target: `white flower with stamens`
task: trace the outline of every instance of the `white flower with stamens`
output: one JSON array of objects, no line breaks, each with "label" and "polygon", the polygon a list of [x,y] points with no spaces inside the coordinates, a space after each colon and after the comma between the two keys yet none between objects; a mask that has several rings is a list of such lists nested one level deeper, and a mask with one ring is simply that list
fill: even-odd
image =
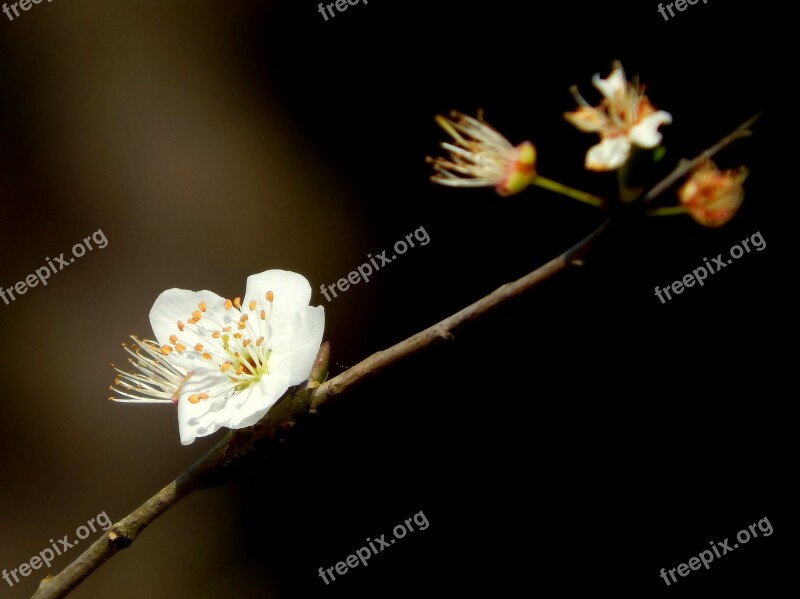
[{"label": "white flower with stamens", "polygon": [[451,114],[452,120],[438,115],[435,120],[453,139],[457,144],[442,142],[441,146],[450,153],[450,159],[426,157],[437,173],[430,178],[433,182],[450,187],[494,187],[497,193],[502,196],[512,195],[525,189],[535,178],[536,151],[534,145],[527,141],[515,147],[502,135],[482,120],[480,114],[478,119],[453,111]]},{"label": "white flower with stamens", "polygon": [[633,145],[647,149],[653,148],[660,144],[662,136],[657,127],[673,122],[671,114],[662,110],[656,111],[644,93],[644,87],[638,85],[637,79],[632,83],[628,82],[620,63],[615,61],[611,75],[605,79],[600,78],[599,73],[593,77],[593,85],[604,95],[600,107],[592,107],[573,87],[572,92],[580,107],[576,111],[564,114],[565,118],[581,131],[597,133],[601,136],[601,141],[587,152],[585,166],[588,170],[601,171],[609,171],[619,169],[627,160]]},{"label": "white flower with stamens", "polygon": [[153,360],[160,366],[164,361],[178,374],[186,372],[187,376],[176,384],[180,436],[183,444],[191,444],[196,438],[211,434],[223,427],[237,429],[255,425],[289,388],[307,380],[321,343],[324,327],[324,307],[310,307],[311,287],[303,275],[281,270],[271,270],[248,277],[244,298],[225,299],[210,291],[167,290],[157,298],[150,312],[150,321],[159,346],[160,358]]}]

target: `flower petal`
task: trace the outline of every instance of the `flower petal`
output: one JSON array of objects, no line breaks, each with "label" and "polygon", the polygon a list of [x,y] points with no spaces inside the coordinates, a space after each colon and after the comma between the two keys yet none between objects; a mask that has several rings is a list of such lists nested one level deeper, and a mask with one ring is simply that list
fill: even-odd
[{"label": "flower petal", "polygon": [[630,143],[625,136],[606,137],[601,142],[594,146],[587,152],[585,166],[588,170],[599,171],[608,171],[615,170],[622,166],[628,158],[630,150]]},{"label": "flower petal", "polygon": [[[234,415],[229,405],[229,401],[226,396],[233,392],[233,385],[228,386],[226,391],[219,391],[220,376],[218,372],[207,370],[194,373],[182,386],[178,403],[178,420],[181,443],[185,445],[191,444],[196,438],[209,435],[226,426]],[[209,393],[209,397],[192,403],[189,398],[206,392],[216,386],[218,387],[217,393]]]},{"label": "flower petal", "polygon": [[324,330],[324,309],[321,305],[316,307],[307,307],[301,311],[275,320],[272,326],[272,333],[269,341],[271,352],[269,363],[270,372],[278,372],[286,377],[289,385],[297,385],[307,380],[312,366],[320,347]]},{"label": "flower petal", "polygon": [[629,138],[632,143],[643,148],[652,148],[657,146],[662,140],[662,134],[657,130],[659,126],[669,124],[673,121],[671,114],[662,110],[653,113],[644,118],[630,130]]},{"label": "flower petal", "polygon": [[616,94],[620,94],[624,93],[628,85],[621,65],[617,64],[614,68],[609,76],[605,79],[601,78],[599,72],[593,76],[593,84],[603,95],[607,99],[612,100]]},{"label": "flower petal", "polygon": [[298,273],[277,269],[272,269],[248,277],[244,303],[248,304],[252,299],[260,304],[264,304],[267,292],[273,292],[273,302],[270,314],[272,319],[279,319],[284,314],[296,312],[308,307],[311,297],[311,287],[307,279]]},{"label": "flower petal", "polygon": [[226,426],[232,429],[239,429],[254,425],[261,420],[271,407],[280,399],[290,386],[283,373],[264,375],[258,383],[251,385],[246,389],[236,393],[229,401],[231,405],[232,416]]},{"label": "flower petal", "polygon": [[578,129],[584,132],[599,132],[607,128],[609,124],[609,120],[605,113],[594,108],[582,106],[575,111],[564,113],[565,119]]},{"label": "flower petal", "polygon": [[[149,318],[155,337],[160,345],[170,345],[170,336],[179,332],[177,322],[181,321],[185,324],[195,311],[199,310],[201,302],[211,309],[222,306],[225,300],[213,292],[205,290],[199,291],[192,291],[174,288],[162,292],[155,301],[150,311]],[[185,338],[187,342],[195,343],[200,342],[200,338],[190,331],[188,327],[181,336]]]}]

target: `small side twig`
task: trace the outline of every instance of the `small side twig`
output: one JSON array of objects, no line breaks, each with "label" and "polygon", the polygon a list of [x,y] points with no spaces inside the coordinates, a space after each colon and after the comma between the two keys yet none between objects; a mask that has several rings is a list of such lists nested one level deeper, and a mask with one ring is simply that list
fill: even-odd
[{"label": "small side twig", "polygon": [[717,143],[701,153],[692,160],[681,159],[675,169],[648,192],[647,192],[643,198],[645,202],[653,200],[660,195],[670,187],[679,179],[692,169],[708,160],[717,153],[738,139],[752,135],[751,127],[755,122],[764,112],[760,112],[743,123],[732,132],[722,139]]}]

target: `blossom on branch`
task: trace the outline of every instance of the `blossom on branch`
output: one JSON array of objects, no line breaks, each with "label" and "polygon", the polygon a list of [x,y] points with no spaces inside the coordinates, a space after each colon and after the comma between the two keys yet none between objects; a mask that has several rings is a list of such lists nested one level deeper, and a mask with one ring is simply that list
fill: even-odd
[{"label": "blossom on branch", "polygon": [[695,221],[704,226],[713,228],[721,226],[731,220],[743,202],[744,194],[743,183],[749,174],[745,166],[734,170],[720,171],[713,162],[709,161],[694,170],[683,185],[678,191],[678,196],[681,204]]},{"label": "blossom on branch", "polygon": [[[158,344],[144,343],[147,358],[141,368],[142,378],[124,373],[118,381],[118,392],[131,399],[177,401],[180,437],[183,444],[190,444],[198,437],[209,435],[221,428],[240,429],[256,424],[289,388],[307,380],[321,343],[324,327],[324,307],[310,307],[311,287],[302,275],[284,270],[270,270],[248,277],[244,298],[225,299],[210,291],[166,290],[157,298],[150,312],[150,320]],[[168,378],[174,385],[163,383]]]},{"label": "blossom on branch", "polygon": [[573,87],[572,92],[580,107],[576,111],[565,113],[565,119],[582,131],[600,134],[601,141],[587,152],[585,166],[588,170],[599,171],[610,171],[618,169],[627,161],[633,145],[647,149],[653,148],[659,145],[663,137],[657,128],[663,124],[669,124],[673,121],[670,113],[662,110],[656,111],[644,93],[644,87],[638,85],[638,81],[628,82],[620,62],[615,62],[611,74],[605,79],[601,78],[598,73],[593,76],[593,84],[601,93],[603,98],[599,107],[592,107]]},{"label": "blossom on branch", "polygon": [[449,152],[450,158],[426,158],[437,173],[430,178],[433,182],[450,187],[493,187],[500,196],[509,196],[524,190],[535,178],[536,151],[534,145],[527,141],[515,147],[504,137],[480,118],[478,119],[453,111],[450,119],[438,115],[435,120],[453,139],[456,143],[441,142],[441,146]]}]

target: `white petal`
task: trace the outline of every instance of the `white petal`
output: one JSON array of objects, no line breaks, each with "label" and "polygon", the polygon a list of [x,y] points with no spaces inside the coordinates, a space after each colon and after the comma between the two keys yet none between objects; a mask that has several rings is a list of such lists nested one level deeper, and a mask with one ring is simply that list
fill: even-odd
[{"label": "white petal", "polygon": [[224,305],[225,300],[212,291],[188,291],[184,289],[168,289],[157,297],[150,311],[150,323],[159,345],[170,345],[169,339],[171,335],[177,335],[194,343],[202,342],[199,337],[190,336],[189,331],[192,327],[186,327],[182,333],[178,328],[178,320],[186,324],[194,311],[199,309],[200,302],[205,302],[208,308],[212,310],[218,310]]},{"label": "white petal", "polygon": [[272,351],[269,361],[269,367],[270,373],[280,374],[286,377],[289,385],[297,385],[307,380],[312,366],[321,344],[324,328],[324,310],[322,306],[306,308],[302,311],[272,321],[272,334],[269,341],[269,346]]},{"label": "white petal", "polygon": [[232,429],[244,428],[256,424],[288,389],[290,385],[282,374],[270,374],[262,377],[258,383],[251,385],[246,389],[238,392],[229,399],[232,416],[226,426]]},{"label": "white petal", "polygon": [[626,89],[627,83],[624,73],[621,66],[616,66],[607,79],[602,79],[599,73],[595,74],[593,78],[593,83],[598,90],[609,100],[614,98],[615,94],[622,93]]},{"label": "white petal", "polygon": [[[233,307],[229,312],[224,309],[225,299],[210,291],[191,291],[179,289],[169,289],[160,294],[150,311],[150,322],[159,345],[172,345],[169,338],[174,334],[181,343],[191,349],[181,354],[174,350],[170,355],[170,361],[189,370],[203,367],[204,362],[200,360],[198,353],[191,350],[198,343],[208,345],[213,330],[235,325],[241,313]],[[200,302],[204,302],[207,312],[201,312],[201,318],[197,325],[189,325],[188,320],[199,307]],[[180,319],[184,325],[184,330],[180,331],[177,323]]]},{"label": "white petal", "polygon": [[268,291],[272,291],[274,299],[270,314],[272,319],[279,318],[281,314],[296,312],[308,307],[311,297],[311,287],[307,279],[300,274],[284,270],[275,269],[248,276],[244,304],[247,305],[251,299],[262,305],[266,303],[265,295]]},{"label": "white petal", "polygon": [[587,152],[585,165],[588,170],[599,171],[607,171],[614,170],[622,166],[627,159],[630,151],[630,143],[624,135],[604,138],[600,143],[594,146]]},{"label": "white petal", "polygon": [[187,399],[192,395],[206,392],[226,378],[210,370],[194,373],[182,387],[178,405],[178,419],[181,442],[185,445],[191,444],[198,437],[207,436],[228,425],[233,415],[229,405],[230,400],[225,397],[233,391],[233,384],[226,388],[226,392],[211,393],[208,398],[193,404]]},{"label": "white petal", "polygon": [[665,111],[657,111],[641,120],[639,123],[630,130],[629,137],[632,143],[643,148],[652,148],[658,145],[662,139],[662,134],[657,131],[658,127],[664,124],[669,124],[673,121],[671,114]]}]

